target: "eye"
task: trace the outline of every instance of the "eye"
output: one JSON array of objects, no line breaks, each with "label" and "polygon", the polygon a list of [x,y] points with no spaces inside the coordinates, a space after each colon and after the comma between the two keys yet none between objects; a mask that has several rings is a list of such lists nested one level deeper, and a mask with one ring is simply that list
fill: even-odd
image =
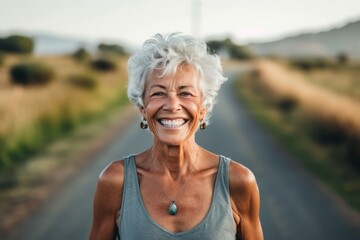
[{"label": "eye", "polygon": [[150,95],[152,96],[164,96],[167,94],[164,92],[155,92]]},{"label": "eye", "polygon": [[178,95],[183,96],[193,96],[193,94],[189,92],[183,91],[185,92],[180,92],[180,94]]}]

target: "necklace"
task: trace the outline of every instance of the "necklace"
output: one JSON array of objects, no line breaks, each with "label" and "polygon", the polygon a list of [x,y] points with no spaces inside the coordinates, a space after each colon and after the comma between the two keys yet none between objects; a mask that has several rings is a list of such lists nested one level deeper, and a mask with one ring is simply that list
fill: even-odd
[{"label": "necklace", "polygon": [[175,202],[177,196],[181,193],[188,181],[191,177],[193,172],[194,167],[198,159],[199,152],[200,148],[199,148],[197,152],[197,156],[196,159],[192,165],[188,176],[184,183],[183,183],[179,189],[172,197],[166,192],[164,192],[166,195],[170,200],[170,204],[168,208],[168,213],[171,215],[176,215],[178,211],[178,208]]}]

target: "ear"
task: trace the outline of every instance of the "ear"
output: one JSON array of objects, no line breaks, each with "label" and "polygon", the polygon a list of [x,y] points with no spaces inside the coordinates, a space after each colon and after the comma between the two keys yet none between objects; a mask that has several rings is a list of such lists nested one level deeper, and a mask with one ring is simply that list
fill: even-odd
[{"label": "ear", "polygon": [[141,114],[143,118],[147,118],[144,116],[146,116],[146,112],[144,107],[139,107],[140,114]]},{"label": "ear", "polygon": [[203,107],[202,109],[201,107],[200,114],[200,119],[204,119],[207,113],[207,108]]}]

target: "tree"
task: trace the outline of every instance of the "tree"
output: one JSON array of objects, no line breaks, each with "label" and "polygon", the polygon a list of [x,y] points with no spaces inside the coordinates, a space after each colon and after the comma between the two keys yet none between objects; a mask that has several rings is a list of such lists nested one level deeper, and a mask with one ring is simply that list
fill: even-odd
[{"label": "tree", "polygon": [[234,44],[230,38],[226,38],[225,40],[219,41],[216,40],[208,41],[207,44],[210,50],[210,52],[216,52],[218,55],[222,51],[229,53],[230,57],[234,59],[243,60],[247,60],[253,58],[254,56],[250,50],[247,47]]},{"label": "tree", "polygon": [[119,45],[115,44],[103,44],[103,43],[98,45],[98,50],[103,53],[106,54],[113,54],[122,56],[126,56],[127,54],[123,47]]},{"label": "tree", "polygon": [[349,55],[345,52],[340,52],[336,57],[338,63],[342,65],[346,65],[348,64],[350,59]]},{"label": "tree", "polygon": [[13,35],[6,38],[0,38],[0,51],[11,53],[18,53],[25,54],[32,53],[32,52],[34,48],[34,42],[31,38],[23,36],[17,35]]}]

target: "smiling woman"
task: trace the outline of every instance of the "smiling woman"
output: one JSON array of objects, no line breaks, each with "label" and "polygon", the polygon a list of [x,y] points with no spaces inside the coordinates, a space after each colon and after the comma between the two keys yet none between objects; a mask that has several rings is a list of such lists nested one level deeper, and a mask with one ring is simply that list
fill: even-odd
[{"label": "smiling woman", "polygon": [[150,75],[146,84],[144,96],[144,107],[140,107],[141,113],[144,119],[146,119],[151,130],[160,141],[164,144],[177,145],[185,141],[189,138],[194,137],[194,133],[198,127],[199,122],[204,118],[206,112],[205,108],[201,105],[202,99],[202,94],[200,88],[200,79],[195,68],[188,64],[184,64],[179,66],[178,70],[174,74],[170,74],[160,78],[159,70],[156,70]]},{"label": "smiling woman", "polygon": [[195,134],[198,129],[205,129],[220,86],[227,79],[223,76],[219,56],[209,54],[205,43],[183,34],[176,33],[163,36],[159,34],[146,41],[141,49],[129,59],[129,76],[128,93],[129,99],[138,107],[143,119],[139,126],[144,129],[149,128],[153,136],[153,146],[142,152],[111,163],[100,176],[94,200],[94,216],[90,239],[113,239],[117,236],[121,239],[154,239],[158,240],[167,239],[263,239],[259,215],[259,193],[255,178],[250,170],[230,159],[211,152],[199,146],[195,140]]},{"label": "smiling woman", "polygon": [[206,42],[198,41],[190,36],[183,35],[180,37],[174,37],[179,34],[171,34],[164,38],[159,34],[144,43],[143,50],[136,53],[129,61],[129,75],[128,94],[130,101],[139,107],[143,107],[143,96],[147,78],[156,71],[159,78],[162,78],[167,75],[176,73],[178,67],[188,63],[197,74],[199,79],[199,84],[202,94],[202,104],[208,110],[204,120],[207,123],[217,95],[221,85],[226,79],[223,75],[220,60],[216,55],[208,54]]}]

